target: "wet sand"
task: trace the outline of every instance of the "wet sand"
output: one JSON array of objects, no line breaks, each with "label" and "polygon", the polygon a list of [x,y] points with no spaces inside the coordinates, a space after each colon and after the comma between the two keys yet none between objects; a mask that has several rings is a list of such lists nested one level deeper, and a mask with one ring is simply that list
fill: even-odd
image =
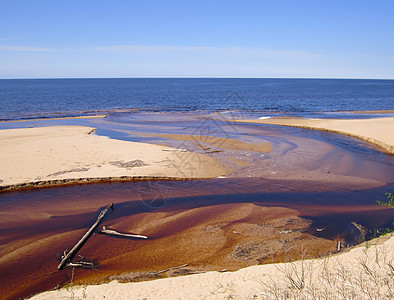
[{"label": "wet sand", "polygon": [[212,151],[220,151],[224,149],[229,150],[249,151],[254,152],[263,152],[268,153],[272,152],[272,146],[270,142],[263,142],[257,143],[247,142],[240,140],[234,139],[215,136],[199,135],[172,134],[144,134],[144,136],[161,137],[178,141],[184,141],[193,142],[195,145],[197,147],[207,151],[207,153],[212,153]]},{"label": "wet sand", "polygon": [[[223,151],[210,153],[198,146],[201,141],[177,135],[170,129],[154,138],[141,131],[138,135],[151,143],[163,143],[175,148],[186,146],[189,151],[198,148],[201,153],[224,164],[228,162],[234,171],[225,178],[190,181],[152,181],[93,184],[0,193],[0,230],[1,234],[0,261],[0,273],[5,275],[0,287],[7,299],[16,299],[71,282],[72,269],[55,272],[59,261],[57,255],[72,247],[89,227],[102,207],[115,201],[115,209],[103,223],[109,229],[150,236],[148,240],[135,240],[116,238],[97,234],[92,237],[79,253],[97,264],[97,271],[75,269],[73,284],[96,284],[116,279],[122,281],[139,281],[213,270],[235,270],[253,265],[300,258],[303,246],[308,248],[308,257],[317,257],[336,251],[338,239],[345,245],[359,242],[363,234],[371,235],[375,229],[391,224],[393,211],[376,205],[376,200],[385,200],[384,194],[393,188],[392,162],[389,157],[369,149],[342,148],[328,137],[319,135],[313,138],[296,128],[263,128],[259,125],[242,124],[231,132],[232,125],[224,123],[221,128],[227,133],[226,139],[240,139],[242,145],[271,143],[273,152],[264,152],[259,148],[230,148],[214,142],[209,145]],[[189,265],[177,272],[151,273],[185,264]],[[352,222],[361,225],[371,231],[362,233]],[[345,145],[352,141],[345,138]],[[126,126],[118,130],[128,131]]]}]

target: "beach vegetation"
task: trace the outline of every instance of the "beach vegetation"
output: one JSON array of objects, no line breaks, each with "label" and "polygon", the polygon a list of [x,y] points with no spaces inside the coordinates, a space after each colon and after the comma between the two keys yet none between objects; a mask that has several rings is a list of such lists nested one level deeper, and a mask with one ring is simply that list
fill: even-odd
[{"label": "beach vegetation", "polygon": [[[394,195],[391,193],[386,193],[388,201],[379,201],[378,199],[377,203],[381,206],[387,207],[394,208]],[[374,236],[377,237],[386,235],[393,232],[393,229],[389,227],[384,227],[386,228],[379,228],[376,232]],[[394,228],[394,219],[392,225]]]},{"label": "beach vegetation", "polygon": [[391,193],[386,193],[388,201],[379,201],[378,199],[377,203],[382,206],[394,208],[394,195]]},{"label": "beach vegetation", "polygon": [[367,246],[358,257],[355,257],[353,262],[349,263],[334,256],[327,257],[320,264],[317,260],[291,262],[278,266],[279,273],[277,274],[280,279],[275,278],[260,280],[262,288],[258,299],[373,299],[393,299],[394,295],[394,272],[393,257],[388,247],[382,246],[382,242],[387,240],[389,237],[384,237],[367,244]]}]

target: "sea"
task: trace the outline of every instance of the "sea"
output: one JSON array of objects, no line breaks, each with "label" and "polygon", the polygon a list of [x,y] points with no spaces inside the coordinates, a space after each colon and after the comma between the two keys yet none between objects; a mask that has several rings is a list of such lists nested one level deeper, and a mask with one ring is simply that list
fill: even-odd
[{"label": "sea", "polygon": [[283,113],[302,116],[316,116],[316,114],[324,114],[330,117],[341,115],[345,118],[348,111],[394,110],[394,80],[326,79],[254,79],[186,78],[129,78],[107,79],[0,79],[0,121],[13,120],[91,115],[102,113],[120,113],[129,111],[164,112],[185,112],[206,111],[210,112],[232,110],[259,113],[263,116],[270,113]]}]

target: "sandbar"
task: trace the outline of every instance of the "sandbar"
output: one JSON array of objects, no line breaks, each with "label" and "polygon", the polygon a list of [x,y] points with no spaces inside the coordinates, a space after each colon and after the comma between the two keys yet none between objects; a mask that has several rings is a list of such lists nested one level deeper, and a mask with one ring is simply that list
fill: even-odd
[{"label": "sandbar", "polygon": [[245,151],[262,152],[269,153],[273,151],[272,144],[269,142],[257,142],[259,143],[247,142],[236,139],[224,137],[203,135],[171,134],[157,134],[145,133],[144,136],[161,137],[174,140],[183,141],[191,141],[195,146],[204,150],[223,149],[230,150]]},{"label": "sandbar", "polygon": [[0,130],[0,190],[30,187],[83,182],[117,180],[129,180],[135,178],[161,178],[184,179],[211,178],[225,175],[229,173],[230,169],[215,159],[203,154],[179,151],[162,146],[111,139],[93,134],[96,128],[81,126],[55,126],[51,127],[43,127]]},{"label": "sandbar", "polygon": [[349,113],[358,114],[390,114],[394,113],[394,110],[370,110],[368,111],[352,111]]},{"label": "sandbar", "polygon": [[350,136],[366,141],[377,146],[387,152],[393,154],[394,152],[394,118],[392,117],[361,119],[314,119],[291,117],[275,117],[273,118],[250,120],[237,120],[237,122],[252,123],[267,124],[312,129],[338,133]]}]

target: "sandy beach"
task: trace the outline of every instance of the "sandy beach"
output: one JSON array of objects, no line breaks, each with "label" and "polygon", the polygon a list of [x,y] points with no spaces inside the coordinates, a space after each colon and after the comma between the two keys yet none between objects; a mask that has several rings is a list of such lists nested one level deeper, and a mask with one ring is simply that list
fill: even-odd
[{"label": "sandy beach", "polygon": [[394,154],[394,118],[390,117],[383,118],[361,119],[314,119],[287,117],[276,117],[272,118],[253,120],[237,120],[237,122],[255,123],[288,126],[327,131],[348,135],[368,142],[375,145],[391,154]]},{"label": "sandy beach", "polygon": [[231,169],[212,158],[202,154],[180,151],[172,148],[148,144],[115,140],[99,136],[94,134],[95,128],[79,126],[55,126],[48,127],[0,130],[0,186],[3,190],[30,187],[83,182],[130,179],[142,177],[149,178],[176,178],[180,179],[195,178],[212,178],[228,174]]},{"label": "sandy beach", "polygon": [[[210,272],[202,274],[160,279],[154,281],[135,283],[120,283],[116,281],[101,285],[78,286],[44,293],[31,298],[35,300],[65,299],[71,296],[86,299],[216,299],[275,299],[291,298],[302,299],[306,298],[331,299],[339,298],[344,299],[359,299],[372,297],[376,299],[391,299],[394,295],[393,291],[394,281],[392,277],[394,258],[394,236],[390,235],[363,244],[347,252],[320,259],[308,260],[302,260],[295,262],[248,267],[235,272]],[[171,271],[178,272],[187,270],[187,265]]]}]

